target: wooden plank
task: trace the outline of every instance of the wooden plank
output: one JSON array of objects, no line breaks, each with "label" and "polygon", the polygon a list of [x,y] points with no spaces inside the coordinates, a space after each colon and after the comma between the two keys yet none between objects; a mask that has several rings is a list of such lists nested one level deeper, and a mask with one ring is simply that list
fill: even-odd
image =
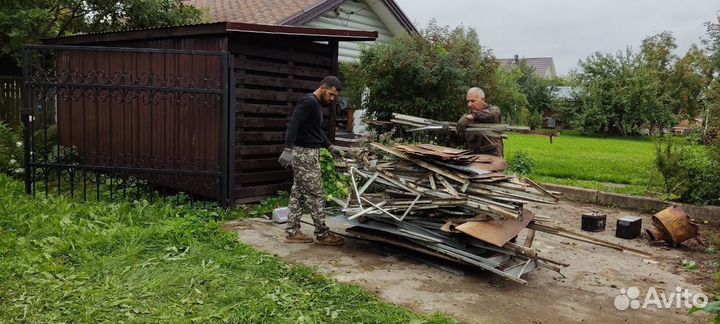
[{"label": "wooden plank", "polygon": [[[289,118],[282,118],[278,119],[274,118],[258,118],[242,117],[238,117],[235,125],[239,128],[280,128],[284,131],[287,127],[288,121],[289,123]],[[327,128],[328,124],[328,120],[323,120],[322,127]]]},{"label": "wooden plank", "polygon": [[290,189],[292,182],[281,182],[283,183],[265,185],[249,187],[244,187],[236,186],[234,190],[235,197],[239,198],[263,195],[275,194],[279,191],[286,191]]},{"label": "wooden plank", "polygon": [[236,133],[236,138],[238,142],[266,142],[270,141],[283,142],[285,141],[285,132],[278,132],[262,131],[258,132],[248,131],[240,131]]},{"label": "wooden plank", "polygon": [[257,183],[264,182],[262,183],[275,182],[283,182],[292,179],[292,170],[288,169],[276,171],[259,172],[249,173],[236,173],[235,178],[235,183],[239,185],[250,183]]},{"label": "wooden plank", "polygon": [[316,78],[318,82],[330,73],[330,69],[299,66],[293,66],[286,64],[271,62],[266,62],[244,58],[236,57],[236,70],[266,72],[291,75],[308,78]]},{"label": "wooden plank", "polygon": [[277,119],[275,118],[258,118],[238,117],[236,121],[236,127],[241,128],[280,128],[284,131],[287,127],[289,120],[288,118]]},{"label": "wooden plank", "polygon": [[304,94],[300,93],[290,93],[286,91],[260,90],[252,89],[239,89],[236,94],[236,98],[241,99],[246,99],[261,100],[281,102],[296,101]]},{"label": "wooden plank", "polygon": [[449,173],[442,169],[432,164],[412,157],[400,152],[398,152],[381,144],[377,143],[371,143],[371,147],[372,146],[379,149],[396,156],[401,158],[412,162],[428,170],[436,172],[446,177],[456,181],[464,185],[469,183],[469,181],[458,176],[454,174]]},{"label": "wooden plank", "polygon": [[278,157],[258,159],[254,159],[244,160],[240,159],[236,160],[236,170],[241,171],[246,171],[260,169],[279,168],[281,167],[278,162],[278,158],[280,153],[277,152]]},{"label": "wooden plank", "polygon": [[294,108],[295,107],[286,105],[272,105],[254,104],[250,104],[240,102],[236,104],[237,110],[239,112],[249,113],[264,114],[292,115]]},{"label": "wooden plank", "polygon": [[267,46],[251,44],[239,44],[233,43],[230,45],[232,53],[237,53],[245,55],[279,60],[299,62],[302,63],[330,67],[332,60],[329,53],[325,56],[319,54],[296,51],[291,52],[287,49],[284,49]]},{"label": "wooden plank", "polygon": [[302,89],[312,93],[318,86],[318,82],[299,79],[293,79],[274,77],[244,74],[236,76],[237,83],[239,84],[254,85],[276,87],[283,88]]},{"label": "wooden plank", "polygon": [[[290,106],[284,105],[256,104],[252,104],[241,102],[244,100],[238,100],[238,102],[236,105],[238,112],[242,113],[265,114],[271,114],[291,116],[294,110],[294,105]],[[329,107],[322,107],[323,117],[329,117]]]},{"label": "wooden plank", "polygon": [[236,156],[261,155],[266,155],[275,154],[280,155],[284,148],[284,144],[279,144],[275,145],[240,145],[236,146]]}]

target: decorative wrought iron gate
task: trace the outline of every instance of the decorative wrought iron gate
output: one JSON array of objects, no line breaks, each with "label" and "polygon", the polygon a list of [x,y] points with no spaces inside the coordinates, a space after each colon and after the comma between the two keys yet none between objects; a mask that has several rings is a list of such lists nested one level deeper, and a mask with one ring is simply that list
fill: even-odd
[{"label": "decorative wrought iron gate", "polygon": [[234,161],[234,110],[230,99],[234,89],[231,85],[232,57],[224,52],[192,51],[159,49],[36,45],[23,48],[23,120],[25,127],[25,183],[28,194],[57,193],[88,199],[148,197],[152,200],[158,193],[185,192],[191,196],[215,199],[225,206],[231,205]]}]

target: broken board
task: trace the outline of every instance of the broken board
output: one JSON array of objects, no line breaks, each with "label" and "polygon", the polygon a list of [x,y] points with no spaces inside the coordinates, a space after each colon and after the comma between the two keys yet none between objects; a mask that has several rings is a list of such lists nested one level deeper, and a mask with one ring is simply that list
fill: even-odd
[{"label": "broken board", "polygon": [[497,220],[478,222],[469,222],[456,226],[455,229],[461,232],[498,247],[502,247],[514,237],[518,235],[523,229],[527,227],[530,222],[534,217],[534,214],[530,211],[524,208],[522,220],[518,221],[513,219]]}]

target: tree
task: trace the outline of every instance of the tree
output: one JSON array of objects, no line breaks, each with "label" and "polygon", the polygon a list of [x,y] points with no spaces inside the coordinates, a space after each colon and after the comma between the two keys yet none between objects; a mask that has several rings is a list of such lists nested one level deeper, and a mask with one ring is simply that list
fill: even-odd
[{"label": "tree", "polygon": [[178,25],[201,22],[203,12],[181,0],[126,0],[122,1],[98,0],[5,0],[0,3],[0,43],[6,44],[0,53],[0,61],[19,63],[20,59],[19,49],[24,44],[38,44],[42,39],[81,33],[92,33],[144,28]]},{"label": "tree", "polygon": [[353,102],[358,102],[360,94],[364,93],[364,106],[369,117],[388,120],[393,112],[407,114],[441,120],[456,120],[466,108],[465,93],[468,88],[474,86],[482,87],[486,92],[488,100],[492,102],[493,95],[497,89],[495,75],[498,64],[493,55],[479,44],[476,32],[472,28],[439,26],[432,20],[426,29],[422,30],[420,35],[407,35],[393,39],[389,44],[380,44],[362,49],[358,65],[343,65],[346,86]]},{"label": "tree", "polygon": [[553,90],[549,81],[542,78],[535,73],[535,69],[527,64],[524,60],[520,60],[517,68],[520,72],[520,77],[517,82],[522,92],[526,96],[530,113],[541,114],[550,106],[552,97],[552,90]]},{"label": "tree", "polygon": [[629,48],[624,52],[618,52],[617,55],[597,53],[580,62],[580,70],[573,75],[580,89],[579,104],[573,113],[575,118],[571,123],[576,127],[588,132],[597,132],[622,135],[623,136],[636,133],[644,126],[659,128],[670,125],[672,121],[672,113],[667,105],[662,85],[657,70],[643,62],[641,55],[633,53]]},{"label": "tree", "polygon": [[520,117],[520,112],[529,106],[527,98],[520,88],[518,81],[522,75],[521,69],[507,68],[497,68],[495,79],[496,88],[492,94],[491,99],[491,103],[501,108],[502,116],[502,121],[513,124],[518,124]]},{"label": "tree", "polygon": [[692,120],[700,115],[703,109],[703,102],[704,94],[709,82],[708,76],[709,64],[709,59],[700,48],[693,44],[685,55],[677,61],[670,72],[669,78],[666,83],[666,88],[673,100],[670,101],[672,111],[681,118]]},{"label": "tree", "polygon": [[718,14],[716,22],[706,22],[707,34],[707,38],[702,39],[708,53],[708,59],[707,80],[708,86],[705,95],[705,99],[703,103],[704,112],[703,115],[705,122],[705,134],[708,135],[720,133],[720,14]]}]

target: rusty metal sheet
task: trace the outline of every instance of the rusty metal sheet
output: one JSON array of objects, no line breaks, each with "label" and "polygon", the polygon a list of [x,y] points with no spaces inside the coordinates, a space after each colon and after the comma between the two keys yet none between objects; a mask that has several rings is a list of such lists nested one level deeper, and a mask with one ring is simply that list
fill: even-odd
[{"label": "rusty metal sheet", "polygon": [[495,220],[483,222],[467,222],[461,225],[455,227],[455,229],[466,234],[474,237],[478,239],[496,246],[501,247],[508,242],[527,226],[534,217],[534,214],[530,211],[526,209],[523,212],[523,216],[521,221],[515,220]]}]

